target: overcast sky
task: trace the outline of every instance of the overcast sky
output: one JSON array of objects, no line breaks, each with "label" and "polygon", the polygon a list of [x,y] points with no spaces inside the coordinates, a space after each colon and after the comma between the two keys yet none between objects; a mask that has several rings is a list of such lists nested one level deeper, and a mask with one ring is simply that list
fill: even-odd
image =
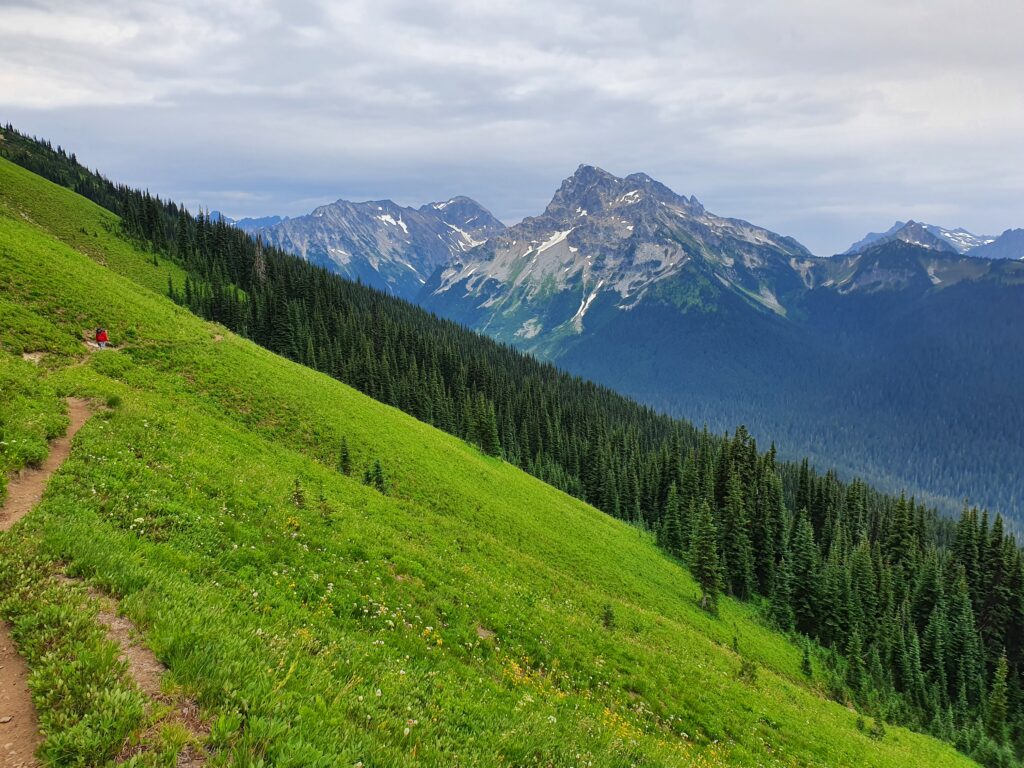
[{"label": "overcast sky", "polygon": [[795,237],[823,256],[841,250],[868,231],[907,217],[989,234],[1024,225],[1024,3],[1019,0],[753,0],[660,2],[499,0],[380,0],[350,2],[81,0],[30,2],[0,0],[0,120],[64,145],[112,178],[232,215],[299,214],[333,199],[390,199],[416,205],[464,193],[476,199],[509,224],[541,211],[562,178],[586,161],[620,175],[643,170],[683,194],[694,194],[714,213],[739,217]]}]

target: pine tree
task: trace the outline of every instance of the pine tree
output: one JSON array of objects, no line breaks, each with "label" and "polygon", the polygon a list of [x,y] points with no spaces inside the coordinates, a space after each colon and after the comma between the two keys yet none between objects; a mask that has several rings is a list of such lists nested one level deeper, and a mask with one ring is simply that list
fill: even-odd
[{"label": "pine tree", "polygon": [[813,669],[809,649],[809,643],[804,642],[803,647],[801,665],[801,671],[805,676],[810,677],[813,675]]},{"label": "pine tree", "polygon": [[1008,695],[1008,662],[1005,652],[1000,657],[996,667],[986,706],[985,721],[985,728],[990,737],[1000,743],[1005,741],[1007,737]]},{"label": "pine tree", "polygon": [[386,493],[386,483],[381,463],[379,459],[375,460],[371,474],[371,483],[376,490],[382,493]]},{"label": "pine tree", "polygon": [[814,635],[819,631],[818,620],[819,607],[818,603],[820,560],[820,556],[814,541],[814,534],[809,517],[805,510],[797,523],[794,533],[792,546],[793,576],[793,605],[796,627],[801,632],[808,635]]},{"label": "pine tree", "polygon": [[722,576],[718,554],[718,534],[710,506],[706,501],[702,501],[693,524],[693,536],[690,547],[690,568],[702,591],[700,604],[703,609],[715,612],[718,595],[722,587]]},{"label": "pine tree", "polygon": [[773,589],[770,598],[769,611],[772,621],[782,632],[790,632],[794,627],[795,619],[792,604],[792,584],[793,578],[788,559],[785,555],[778,566],[773,579]]},{"label": "pine tree", "polygon": [[851,632],[846,648],[847,668],[846,681],[855,694],[860,695],[865,687],[866,677],[863,658],[864,653],[863,642],[859,630],[855,629]]},{"label": "pine tree", "polygon": [[496,415],[493,403],[485,401],[484,397],[480,394],[477,404],[474,431],[478,444],[483,452],[491,456],[501,456],[501,444],[499,435]]},{"label": "pine tree", "polygon": [[681,506],[681,501],[677,493],[675,482],[670,487],[663,515],[662,530],[663,547],[671,554],[678,557],[682,555],[685,547]]},{"label": "pine tree", "polygon": [[753,555],[748,523],[742,488],[738,472],[733,472],[727,481],[725,506],[722,513],[722,540],[727,584],[731,593],[740,598],[749,597],[753,590]]},{"label": "pine tree", "polygon": [[340,473],[347,476],[351,475],[352,467],[352,463],[347,438],[342,437],[340,444],[337,468]]}]

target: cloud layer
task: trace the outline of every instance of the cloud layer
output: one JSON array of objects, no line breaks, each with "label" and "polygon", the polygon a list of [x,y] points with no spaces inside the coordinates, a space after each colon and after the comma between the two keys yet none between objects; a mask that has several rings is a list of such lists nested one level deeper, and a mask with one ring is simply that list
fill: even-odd
[{"label": "cloud layer", "polygon": [[1024,221],[1024,5],[1010,0],[823,3],[817,0],[593,2],[520,0],[298,2],[243,0],[221,2],[125,0],[3,3],[0,7],[0,119],[75,149],[80,158],[115,178],[234,215],[298,214],[326,200],[388,197],[415,205],[461,193],[473,196],[508,222],[540,211],[561,179],[585,161],[621,174],[642,170],[685,194],[695,194],[715,213],[741,217],[798,238],[818,253],[834,253],[863,234],[909,217],[993,234]]}]

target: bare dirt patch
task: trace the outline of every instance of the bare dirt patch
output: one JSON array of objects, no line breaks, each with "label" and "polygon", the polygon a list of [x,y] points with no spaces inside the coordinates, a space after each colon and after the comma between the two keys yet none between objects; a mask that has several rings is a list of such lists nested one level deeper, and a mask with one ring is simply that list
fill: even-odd
[{"label": "bare dirt patch", "polygon": [[27,685],[29,671],[23,659],[18,655],[6,623],[0,621],[0,768],[35,768],[39,765],[35,758],[35,752],[41,742],[36,714]]},{"label": "bare dirt patch", "polygon": [[118,614],[116,601],[92,588],[87,588],[87,595],[101,607],[96,617],[98,622],[106,628],[108,638],[120,648],[120,657],[127,665],[129,674],[143,693],[159,706],[167,707],[167,711],[142,738],[142,746],[127,746],[118,757],[121,762],[146,750],[146,743],[151,741],[160,727],[175,724],[187,731],[195,744],[186,744],[178,755],[176,768],[202,768],[206,763],[205,754],[194,745],[203,741],[209,732],[208,726],[203,720],[196,702],[180,694],[163,692],[162,679],[167,670],[153,652],[143,644],[140,633],[129,619]]},{"label": "bare dirt patch", "polygon": [[481,625],[477,625],[476,630],[477,637],[485,640],[493,638],[497,635],[493,630],[488,629]]},{"label": "bare dirt patch", "polygon": [[44,357],[46,353],[41,351],[36,351],[32,352],[23,352],[21,356],[23,360],[38,365]]}]

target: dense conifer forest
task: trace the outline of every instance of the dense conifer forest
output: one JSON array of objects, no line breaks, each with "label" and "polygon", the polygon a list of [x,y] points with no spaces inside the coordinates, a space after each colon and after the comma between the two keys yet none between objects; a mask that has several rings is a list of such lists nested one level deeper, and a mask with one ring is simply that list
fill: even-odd
[{"label": "dense conifer forest", "polygon": [[[172,299],[280,354],[328,374],[506,460],[613,515],[655,532],[662,547],[689,565],[704,593],[695,597],[712,613],[720,593],[759,602],[767,621],[829,648],[831,695],[879,718],[935,734],[988,766],[1020,765],[1024,740],[1024,558],[1001,518],[970,508],[955,523],[912,499],[881,494],[859,481],[841,482],[834,473],[818,474],[808,466],[777,462],[774,447],[763,452],[743,427],[722,438],[667,417],[367,287],[346,280],[263,244],[233,227],[138,190],[117,185],[86,169],[65,151],[4,128],[1,155],[118,213],[125,235],[184,268],[190,277],[166,288]],[[345,472],[347,448],[339,445],[338,469]],[[387,456],[381,457],[380,488],[387,473]]]}]

